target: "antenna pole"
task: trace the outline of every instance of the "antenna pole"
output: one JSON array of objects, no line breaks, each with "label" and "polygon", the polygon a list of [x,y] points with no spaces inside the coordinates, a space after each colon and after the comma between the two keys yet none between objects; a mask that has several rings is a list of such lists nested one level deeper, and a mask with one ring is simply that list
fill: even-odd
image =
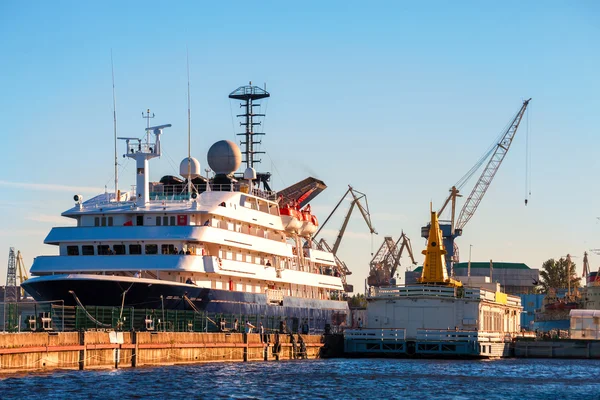
[{"label": "antenna pole", "polygon": [[191,189],[192,185],[191,180],[191,124],[190,87],[189,59],[189,53],[188,48],[186,45],[187,69],[187,86],[188,92],[187,94],[188,108],[188,164],[187,179],[188,183],[187,187],[188,191],[188,196],[191,196]]},{"label": "antenna pole", "polygon": [[114,72],[114,68],[112,50],[111,48],[111,61],[112,83],[113,105],[114,134],[114,167],[115,173],[114,171],[115,181],[115,201],[118,202],[120,201],[119,195],[118,184],[118,169],[117,146],[117,130],[116,107],[115,85]]},{"label": "antenna pole", "polygon": [[150,125],[150,119],[154,118],[155,116],[155,114],[154,113],[150,114],[150,109],[147,109],[147,113],[145,115],[143,111],[142,113],[142,117],[146,119],[147,119],[147,127],[146,131],[147,135],[146,139],[146,143],[150,143],[150,129],[149,131]]}]

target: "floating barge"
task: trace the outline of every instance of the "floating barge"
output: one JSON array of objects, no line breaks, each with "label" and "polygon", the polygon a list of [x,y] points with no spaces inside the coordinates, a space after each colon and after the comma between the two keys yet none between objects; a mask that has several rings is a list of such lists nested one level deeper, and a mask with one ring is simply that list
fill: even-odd
[{"label": "floating barge", "polygon": [[460,287],[449,287],[430,285],[402,286],[373,288],[368,298],[367,323],[368,328],[347,330],[345,334],[344,351],[349,356],[412,356],[435,357],[505,357],[510,355],[510,347],[513,335],[520,331],[520,317],[521,311],[520,298],[484,288]]},{"label": "floating barge", "polygon": [[[422,274],[418,284],[383,287],[371,286],[367,298],[367,314],[366,329],[350,330],[345,332],[344,349],[347,356],[398,356],[455,357],[509,357],[513,336],[520,334],[521,301],[519,297],[500,292],[500,284],[491,282],[488,277],[448,277],[445,261],[445,253],[437,213],[432,211],[427,248],[422,252],[425,256]],[[468,286],[463,286],[463,282],[468,282]]]}]

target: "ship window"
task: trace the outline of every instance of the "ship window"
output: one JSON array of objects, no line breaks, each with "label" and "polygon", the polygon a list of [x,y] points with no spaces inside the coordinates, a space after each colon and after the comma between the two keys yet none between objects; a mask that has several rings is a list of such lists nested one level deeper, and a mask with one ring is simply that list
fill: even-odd
[{"label": "ship window", "polygon": [[158,246],[155,244],[149,244],[145,245],[145,254],[158,254]]},{"label": "ship window", "polygon": [[236,261],[243,261],[243,257],[242,253],[236,253],[235,256]]},{"label": "ship window", "polygon": [[268,204],[266,202],[262,201],[259,200],[258,202],[259,210],[262,212],[268,213],[269,212],[268,208]]},{"label": "ship window", "polygon": [[105,226],[107,225],[106,218],[107,217],[102,217],[101,220],[101,226]]},{"label": "ship window", "polygon": [[115,244],[113,247],[114,253],[117,255],[121,255],[125,254],[125,245],[121,244]]},{"label": "ship window", "polygon": [[165,216],[163,218],[163,225],[167,226],[168,224],[169,226],[168,222],[168,218],[169,217]]},{"label": "ship window", "polygon": [[83,245],[82,248],[82,255],[94,255],[94,246],[90,245]]},{"label": "ship window", "polygon": [[176,225],[176,221],[175,216],[170,216],[170,220],[169,223],[170,221],[169,225],[174,226]]},{"label": "ship window", "polygon": [[99,217],[95,217],[94,220],[94,226],[100,226],[100,219]]},{"label": "ship window", "polygon": [[156,218],[156,226],[161,226],[161,218],[162,217],[158,216]]},{"label": "ship window", "polygon": [[136,218],[136,225],[139,226],[143,226],[144,224],[144,219],[143,215],[137,215]]},{"label": "ship window", "polygon": [[141,245],[137,244],[131,244],[133,245],[129,245],[129,254],[134,254],[136,255],[141,254]]},{"label": "ship window", "polygon": [[174,254],[175,250],[174,251],[175,246],[171,244],[162,244],[161,247],[161,254]]},{"label": "ship window", "polygon": [[108,255],[109,251],[109,246],[107,245],[98,245],[98,255]]},{"label": "ship window", "polygon": [[113,218],[114,217],[110,216],[108,218],[108,226],[113,226]]},{"label": "ship window", "polygon": [[67,255],[71,256],[75,256],[79,255],[79,247],[77,246],[67,246]]}]

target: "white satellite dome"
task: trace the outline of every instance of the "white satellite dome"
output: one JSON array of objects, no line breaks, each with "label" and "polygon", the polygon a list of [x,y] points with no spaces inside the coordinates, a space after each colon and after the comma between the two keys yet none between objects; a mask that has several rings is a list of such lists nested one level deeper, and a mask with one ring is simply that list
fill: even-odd
[{"label": "white satellite dome", "polygon": [[242,159],[242,155],[240,149],[234,142],[227,140],[222,140],[213,144],[208,151],[207,160],[210,167],[216,174],[229,174],[234,172],[239,169]]},{"label": "white satellite dome", "polygon": [[[201,172],[200,165],[199,161],[193,157],[189,157],[189,163],[190,179],[194,179],[201,176]],[[186,157],[181,161],[180,166],[180,175],[186,179],[187,179],[188,175],[188,158]]]},{"label": "white satellite dome", "polygon": [[256,180],[257,178],[256,171],[254,168],[250,167],[248,167],[244,172],[244,179],[251,180]]}]

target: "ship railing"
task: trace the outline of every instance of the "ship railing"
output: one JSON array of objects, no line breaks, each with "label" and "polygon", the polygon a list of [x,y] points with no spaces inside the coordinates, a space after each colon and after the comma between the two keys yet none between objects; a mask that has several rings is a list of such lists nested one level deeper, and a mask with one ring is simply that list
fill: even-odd
[{"label": "ship railing", "polygon": [[445,286],[429,285],[397,285],[399,286],[381,287],[370,287],[370,297],[388,298],[401,297],[428,296],[439,297],[446,297],[450,298],[461,297],[472,299],[480,299],[482,296],[482,290],[473,288],[457,288]]},{"label": "ship railing", "polygon": [[506,339],[506,335],[502,332],[478,331],[471,330],[449,329],[445,330],[441,329],[417,329],[417,341],[444,341],[477,342],[504,342]]},{"label": "ship railing", "polygon": [[345,339],[360,340],[383,340],[387,341],[392,340],[400,340],[404,341],[406,338],[406,329],[402,328],[391,329],[377,328],[362,328],[358,329],[345,329],[344,334]]},{"label": "ship railing", "polygon": [[[273,191],[269,191],[253,188],[249,191],[247,187],[239,183],[217,184],[207,183],[192,184],[192,192],[200,193],[209,191],[218,192],[238,192],[249,193],[255,196],[269,200],[277,201],[277,194]],[[150,194],[150,199],[156,201],[174,202],[187,201],[191,200],[190,199],[186,182],[179,184],[155,184],[151,185]]]},{"label": "ship railing", "polygon": [[127,153],[129,154],[133,154],[138,152],[151,153],[156,153],[156,144],[154,143],[142,143],[134,141],[131,142],[127,144]]},{"label": "ship railing", "polygon": [[[369,287],[369,297],[374,298],[389,298],[426,296],[430,297],[463,298],[474,300],[480,300],[495,301],[496,296],[495,292],[481,288],[467,287],[454,287],[435,285],[396,285],[398,286],[380,287]],[[507,304],[513,306],[519,306],[520,299],[510,296],[507,300]]]}]

